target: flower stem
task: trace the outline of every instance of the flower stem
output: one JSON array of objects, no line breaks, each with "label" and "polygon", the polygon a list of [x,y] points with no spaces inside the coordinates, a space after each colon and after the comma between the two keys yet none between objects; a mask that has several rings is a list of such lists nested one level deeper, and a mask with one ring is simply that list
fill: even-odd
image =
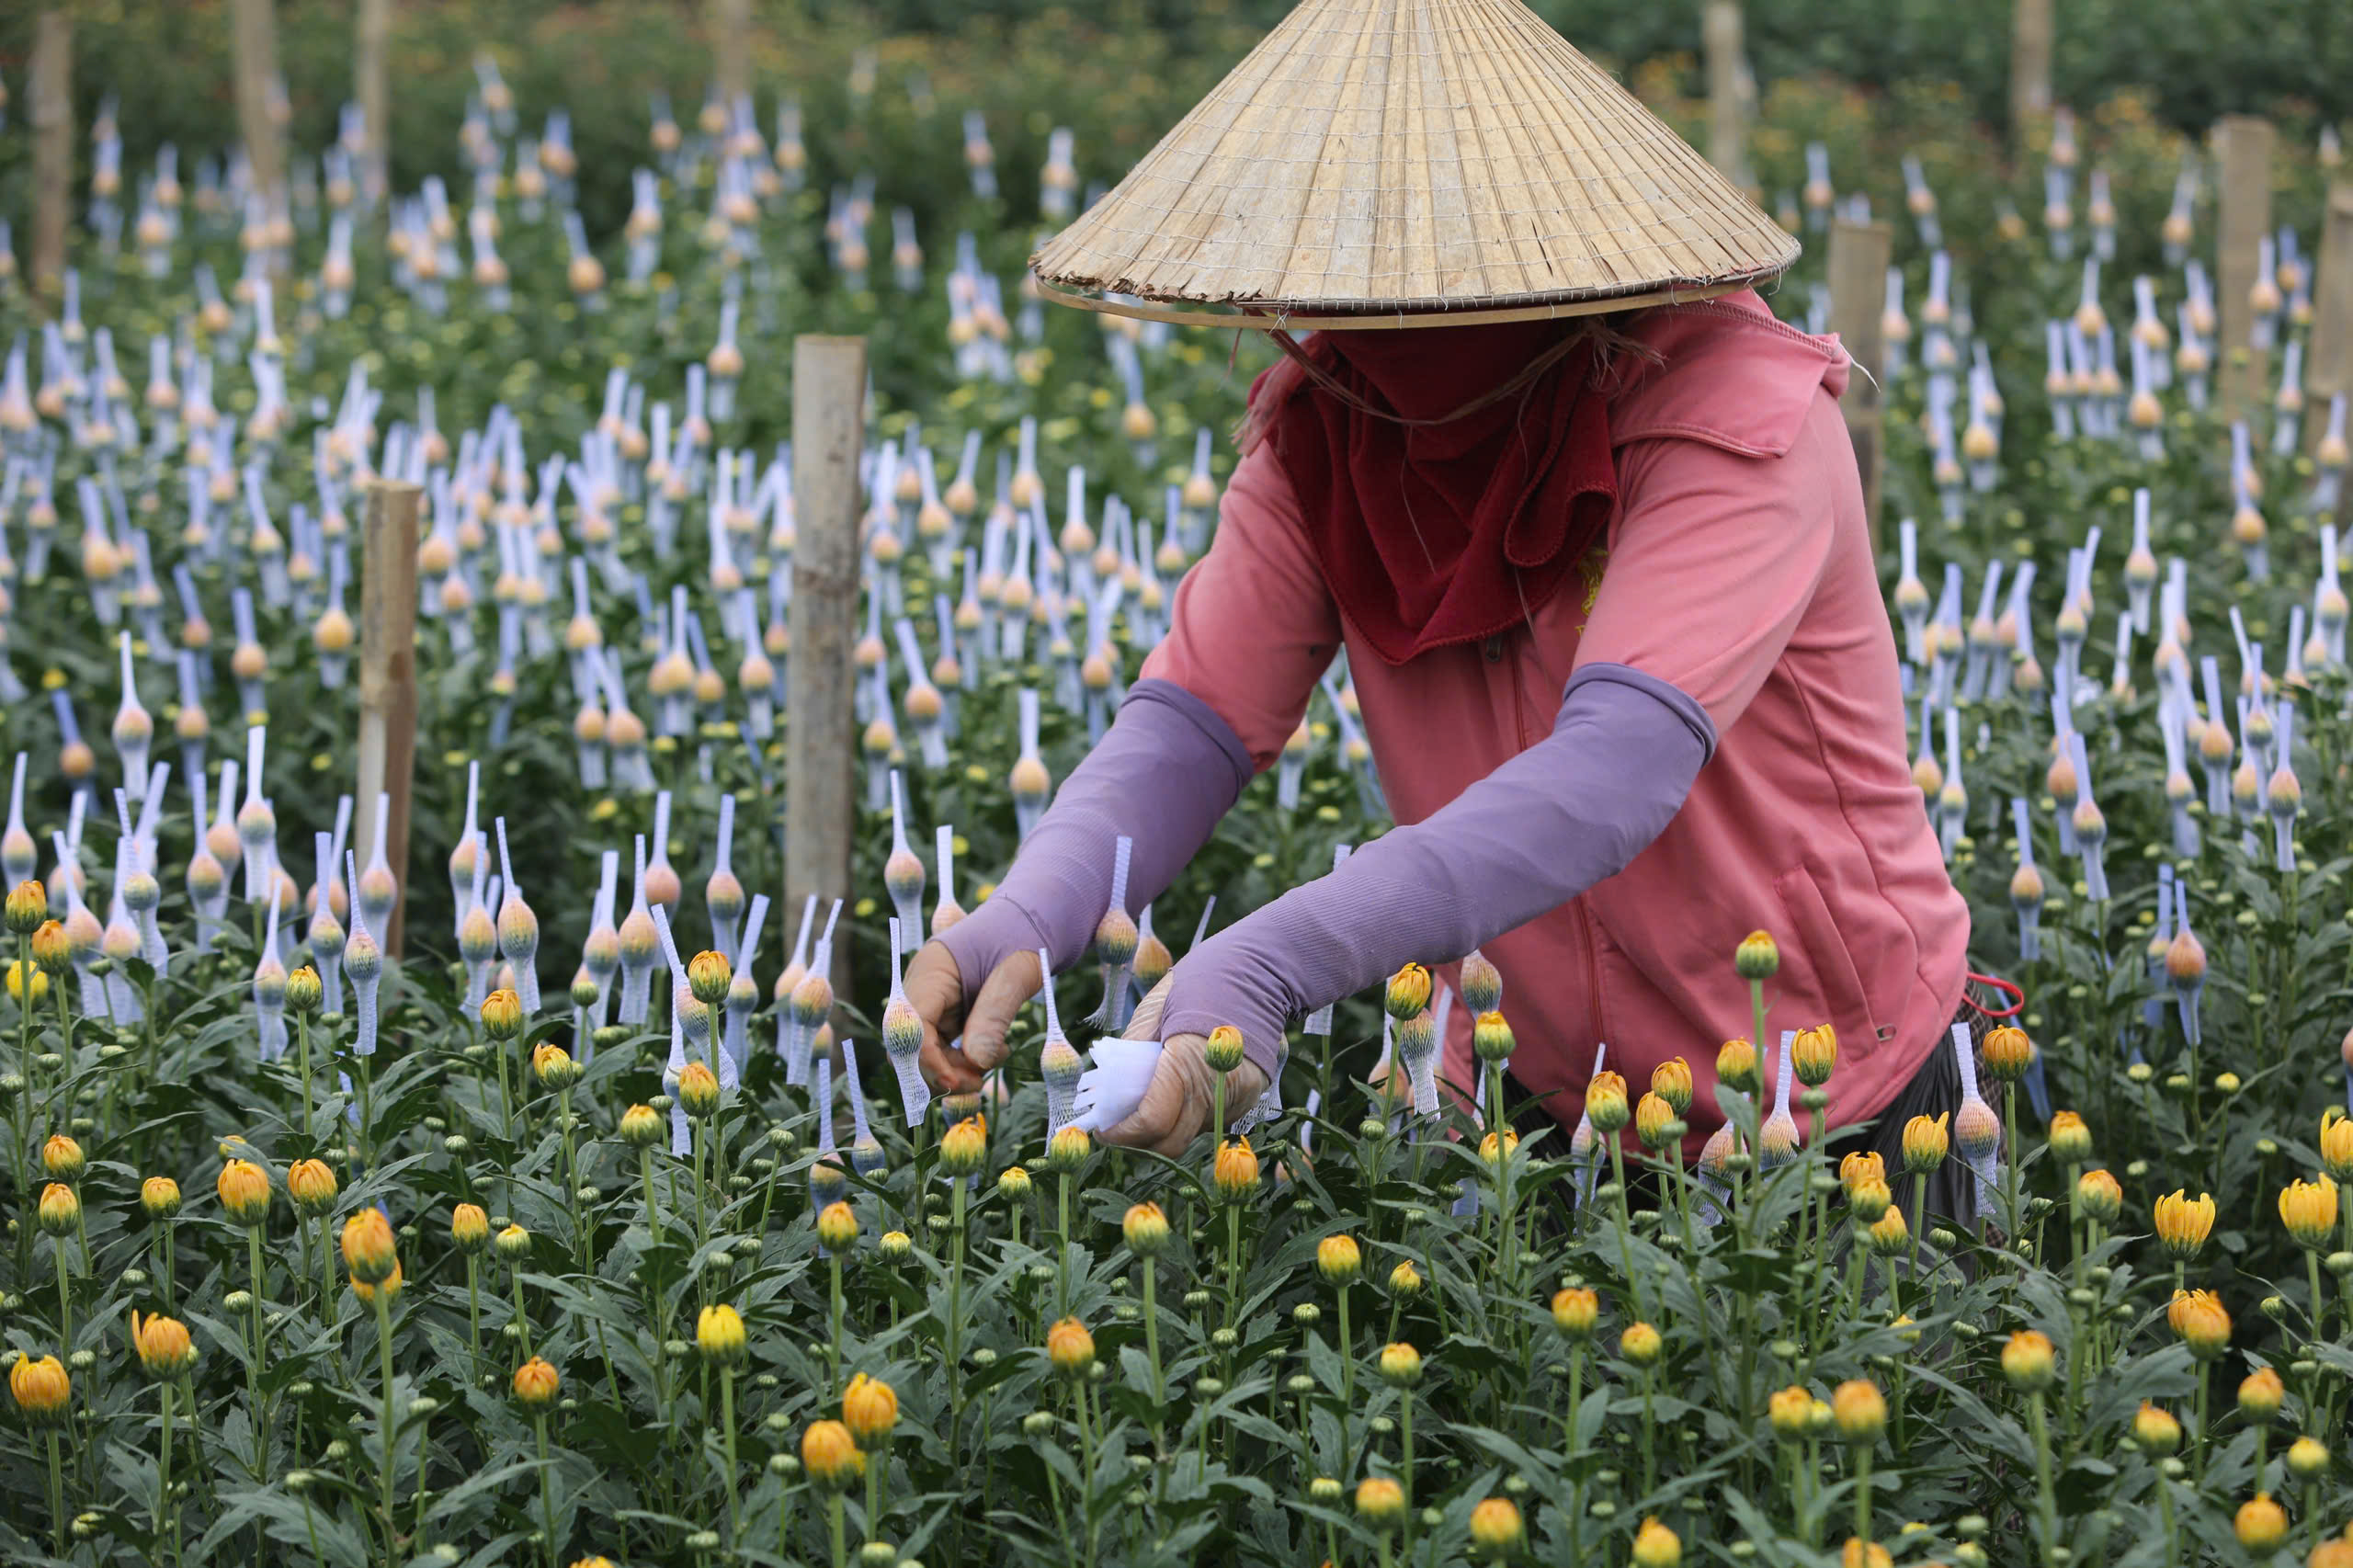
[{"label": "flower stem", "polygon": [[394,1375],[391,1331],[389,1282],[373,1287],[373,1303],[379,1335],[381,1397],[380,1411],[382,1517],[387,1568],[394,1568],[400,1560],[396,1540],[394,1485],[397,1421],[394,1404]]},{"label": "flower stem", "polygon": [[736,1440],[736,1429],[733,1396],[733,1369],[722,1365],[721,1371],[722,1424],[722,1438],[726,1462],[724,1479],[727,1498],[728,1537],[730,1551],[733,1550],[739,1538]]},{"label": "flower stem", "polygon": [[[266,1475],[267,1434],[265,1403],[260,1387],[261,1368],[266,1356],[266,1330],[263,1303],[265,1270],[260,1226],[248,1226],[247,1230],[250,1273],[252,1284],[251,1322],[254,1350],[249,1368],[250,1415],[255,1426],[256,1451],[255,1472],[257,1481]],[[385,1463],[392,1463],[388,1450]]]}]

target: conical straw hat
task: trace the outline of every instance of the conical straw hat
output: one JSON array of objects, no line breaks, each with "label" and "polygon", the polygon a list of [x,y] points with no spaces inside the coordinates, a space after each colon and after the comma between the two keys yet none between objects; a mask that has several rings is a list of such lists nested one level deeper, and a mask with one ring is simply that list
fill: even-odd
[{"label": "conical straw hat", "polygon": [[[1292,327],[1433,324],[1581,313],[1720,294],[1781,272],[1797,257],[1798,244],[1680,138],[1518,0],[1305,0],[1105,197],[1031,258],[1047,297],[1112,312],[1190,323]],[[1166,308],[1165,301],[1239,307],[1256,316]]]}]

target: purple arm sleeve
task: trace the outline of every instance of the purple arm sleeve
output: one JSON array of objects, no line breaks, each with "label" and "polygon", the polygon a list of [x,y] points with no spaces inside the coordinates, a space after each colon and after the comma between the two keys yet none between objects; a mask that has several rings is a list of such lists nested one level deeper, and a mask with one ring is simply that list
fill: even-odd
[{"label": "purple arm sleeve", "polygon": [[1117,837],[1132,839],[1127,897],[1131,914],[1160,893],[1207,840],[1253,774],[1252,760],[1233,731],[1199,697],[1168,680],[1144,678],[1127,690],[1111,728],[1063,784],[998,888],[982,905],[938,938],[955,960],[969,995],[1007,955],[1023,950],[1047,949],[1057,971],[1078,960],[1093,941],[1096,925],[1107,908]]},{"label": "purple arm sleeve", "polygon": [[1575,672],[1551,734],[1480,780],[1431,817],[1364,845],[1330,875],[1296,889],[1208,939],[1177,963],[1161,1024],[1163,1040],[1230,1023],[1242,1030],[1248,1058],[1271,1076],[1289,1019],[1380,983],[1408,960],[1447,961],[1558,906],[1625,867],[1671,821],[1716,743],[1715,728],[1699,703],[1671,685],[1624,665],[1596,663]]}]

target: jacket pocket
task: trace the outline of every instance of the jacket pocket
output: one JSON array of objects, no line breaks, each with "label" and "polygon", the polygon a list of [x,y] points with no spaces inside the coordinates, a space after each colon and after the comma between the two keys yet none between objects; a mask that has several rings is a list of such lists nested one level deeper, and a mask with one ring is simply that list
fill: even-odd
[{"label": "jacket pocket", "polygon": [[[1850,950],[1810,868],[1802,863],[1776,878],[1773,885],[1800,948],[1804,969],[1810,972],[1837,1035],[1841,1055],[1859,1059],[1871,1053],[1881,1042],[1880,1021],[1872,1013],[1869,996]],[[1784,974],[1789,972],[1790,954],[1783,953]]]}]

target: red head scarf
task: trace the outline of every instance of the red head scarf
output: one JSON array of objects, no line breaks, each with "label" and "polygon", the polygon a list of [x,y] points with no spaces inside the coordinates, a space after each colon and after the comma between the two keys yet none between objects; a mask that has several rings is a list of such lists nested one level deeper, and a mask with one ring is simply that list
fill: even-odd
[{"label": "red head scarf", "polygon": [[1483,640],[1514,626],[1551,597],[1574,563],[1604,535],[1617,498],[1605,396],[1592,389],[1595,352],[1571,322],[1317,333],[1255,385],[1249,428],[1271,442],[1298,499],[1311,542],[1338,608],[1385,661],[1400,665],[1430,649]]}]

